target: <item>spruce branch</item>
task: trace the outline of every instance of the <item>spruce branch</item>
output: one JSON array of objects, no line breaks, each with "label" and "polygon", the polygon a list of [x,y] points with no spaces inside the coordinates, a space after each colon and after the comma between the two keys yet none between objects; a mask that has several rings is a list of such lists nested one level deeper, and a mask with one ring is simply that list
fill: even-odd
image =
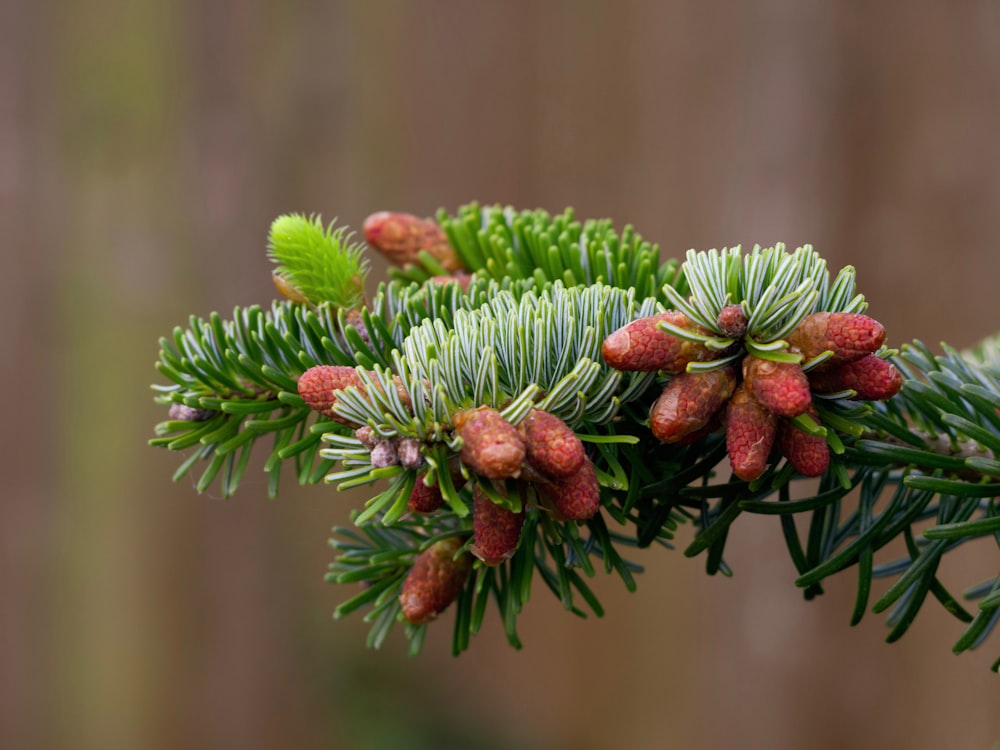
[{"label": "spruce branch", "polygon": [[[152,444],[187,453],[175,479],[201,466],[199,492],[220,481],[223,497],[235,493],[257,440],[265,436],[270,495],[277,494],[280,469],[290,461],[299,482],[371,487],[370,499],[352,515],[353,527],[335,529],[329,581],[363,587],[337,608],[337,617],[365,609],[371,647],[382,645],[398,622],[416,654],[435,616],[454,610],[453,652],[465,651],[492,607],[513,647],[521,647],[516,624],[537,579],[570,613],[601,616],[604,610],[587,581],[603,570],[635,590],[639,556],[680,543],[686,557],[704,556],[707,573],[734,575],[726,545],[747,513],[776,516],[805,598],[818,596],[827,577],[854,568],[858,583],[851,624],[868,612],[887,613],[890,642],[903,636],[927,601],[936,601],[964,625],[955,652],[979,646],[1000,617],[1000,575],[984,575],[956,595],[938,574],[946,555],[967,543],[1000,543],[1000,336],[962,354],[945,346],[940,355],[916,341],[898,351],[885,347],[885,329],[868,315],[851,266],[833,274],[811,246],[689,251],[684,262],[658,260],[657,249],[628,227],[619,232],[609,221],[578,221],[571,210],[559,214],[471,204],[433,220],[381,211],[364,222],[365,239],[396,265],[368,302],[363,291],[368,259],[346,230],[299,215],[281,217],[272,225],[269,254],[279,265],[275,281],[289,301],[235,310],[231,319],[193,317],[161,342],[156,401],[169,408]],[[884,560],[887,547],[901,540],[905,555]],[[874,594],[879,577],[889,586]]]}]

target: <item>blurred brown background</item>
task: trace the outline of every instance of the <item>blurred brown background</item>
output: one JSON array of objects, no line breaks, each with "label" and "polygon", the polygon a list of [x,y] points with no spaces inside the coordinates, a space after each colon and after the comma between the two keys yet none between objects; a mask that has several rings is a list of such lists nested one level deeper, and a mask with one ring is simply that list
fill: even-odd
[{"label": "blurred brown background", "polygon": [[[400,633],[382,653],[364,650],[361,619],[333,623],[329,614],[346,593],[324,584],[328,531],[357,500],[325,487],[284,486],[280,501],[268,501],[259,471],[229,503],[169,480],[180,457],[145,446],[163,412],[150,401],[158,339],[188,317],[273,298],[264,251],[268,222],[282,211],[316,211],[358,227],[367,213],[387,207],[425,214],[474,199],[609,217],[635,226],[667,254],[738,243],[811,242],[837,267],[856,264],[862,288],[896,344],[914,338],[965,346],[1000,328],[995,292],[1000,269],[1000,6],[995,2],[940,3],[710,2],[416,2],[16,0],[0,5],[0,224],[3,240],[4,491],[0,527],[0,746],[7,748],[675,748],[989,748],[1000,740],[996,676],[988,672],[1000,635],[973,655],[951,656],[959,625],[931,602],[902,642],[886,646],[882,618],[847,627],[855,577],[842,574],[819,601],[802,602],[773,519],[740,519],[729,559],[735,579],[708,579],[702,561],[651,551],[638,594],[626,595],[614,579],[597,579],[610,613],[602,620],[580,621],[561,611],[541,587],[522,622],[524,651],[508,650],[494,621],[460,660],[449,657],[450,623],[434,628],[423,657],[406,659]],[[996,553],[985,550],[983,575],[997,570]]]}]

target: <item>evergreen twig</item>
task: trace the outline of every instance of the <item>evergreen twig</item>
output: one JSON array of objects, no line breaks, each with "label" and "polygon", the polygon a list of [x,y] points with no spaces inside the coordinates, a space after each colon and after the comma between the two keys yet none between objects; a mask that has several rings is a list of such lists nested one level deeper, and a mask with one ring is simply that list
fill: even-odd
[{"label": "evergreen twig", "polygon": [[[666,316],[656,329],[705,353],[680,368],[694,377],[756,358],[820,373],[834,362],[832,349],[805,356],[786,339],[817,312],[855,315],[866,309],[851,266],[832,277],[812,247],[689,252],[685,263],[666,261],[630,227],[618,233],[607,220],[579,222],[574,216],[472,204],[437,219],[468,276],[440,279],[441,265],[420,248],[366,304],[362,290],[368,262],[344,229],[301,216],[280,217],[272,227],[270,253],[279,264],[276,281],[289,300],[191,320],[161,341],[156,401],[170,408],[151,444],[186,453],[175,480],[200,467],[199,492],[218,482],[225,498],[237,491],[255,444],[265,445],[269,494],[277,495],[282,467],[289,465],[300,483],[337,482],[341,487],[372,486],[372,498],[353,515],[354,527],[334,529],[330,582],[363,586],[335,610],[338,617],[363,609],[372,627],[368,644],[378,647],[400,621],[413,653],[419,651],[429,626],[408,621],[400,602],[419,557],[444,539],[458,540],[458,557],[475,551],[476,502],[487,502],[524,517],[516,545],[503,560],[475,561],[454,602],[453,652],[466,650],[493,603],[510,644],[520,648],[516,622],[538,581],[575,615],[605,611],[586,581],[603,569],[634,591],[643,548],[680,545],[687,557],[703,555],[708,573],[733,574],[725,547],[746,513],[776,516],[806,599],[819,595],[827,577],[855,567],[858,590],[849,622],[856,625],[867,610],[887,614],[890,642],[903,636],[927,601],[935,600],[964,625],[955,652],[981,645],[1000,618],[1000,575],[986,576],[956,596],[938,575],[945,556],[964,543],[1000,543],[1000,336],[970,351],[934,353],[920,342],[875,353],[897,367],[905,383],[897,396],[865,402],[850,387],[813,399],[814,409],[786,421],[830,447],[833,456],[817,481],[800,475],[796,463],[776,456],[748,481],[726,471],[727,439],[710,425],[687,441],[656,440],[650,433],[650,408],[681,371],[624,372],[607,365],[601,343],[630,322],[676,309],[690,324]],[[469,459],[460,423],[467,410],[489,407],[516,430],[537,409],[551,414],[575,433],[599,486],[599,511],[575,521],[554,510],[551,478],[537,472],[490,478]],[[315,366],[339,366],[356,372],[356,384],[337,391],[331,411],[318,414],[298,392],[298,379]],[[372,441],[395,446],[406,439],[420,448],[415,459],[376,459]],[[417,488],[438,491],[445,506],[431,513],[414,512],[409,503]],[[746,322],[745,332],[721,325],[723,310],[737,304]],[[883,561],[884,549],[901,539],[905,555]],[[878,578],[890,579],[888,587],[874,593]]]}]

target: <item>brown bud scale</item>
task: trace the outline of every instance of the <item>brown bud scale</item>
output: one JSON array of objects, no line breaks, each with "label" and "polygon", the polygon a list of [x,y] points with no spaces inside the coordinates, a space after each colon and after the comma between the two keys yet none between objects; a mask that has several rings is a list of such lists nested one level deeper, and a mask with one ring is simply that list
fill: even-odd
[{"label": "brown bud scale", "polygon": [[399,438],[396,446],[400,464],[405,468],[410,469],[414,469],[418,468],[423,464],[422,443],[419,439],[413,438]]},{"label": "brown bud scale", "polygon": [[172,420],[182,421],[197,422],[205,421],[213,417],[217,412],[213,410],[203,409],[188,406],[181,403],[172,403],[169,408],[168,413],[168,418]]},{"label": "brown bud scale", "polygon": [[374,448],[381,438],[370,426],[364,425],[355,430],[355,436],[364,446],[370,450]]},{"label": "brown bud scale", "polygon": [[741,305],[737,304],[724,306],[718,315],[717,322],[719,328],[725,336],[738,339],[743,337],[746,333],[748,321]]},{"label": "brown bud scale", "polygon": [[371,465],[375,468],[384,468],[399,464],[399,457],[395,443],[391,440],[381,440],[370,450],[370,459]]}]

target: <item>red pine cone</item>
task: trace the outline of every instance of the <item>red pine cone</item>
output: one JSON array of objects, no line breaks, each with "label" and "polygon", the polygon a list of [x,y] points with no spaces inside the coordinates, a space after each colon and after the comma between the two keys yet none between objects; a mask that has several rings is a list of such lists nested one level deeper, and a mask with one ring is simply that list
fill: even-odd
[{"label": "red pine cone", "polygon": [[418,476],[413,490],[412,491],[407,504],[408,509],[414,512],[421,513],[429,513],[433,512],[442,506],[445,502],[439,486],[438,485],[430,486],[425,483],[426,471]]},{"label": "red pine cone", "polygon": [[857,360],[820,368],[809,374],[810,385],[817,393],[832,393],[851,388],[856,391],[855,400],[883,400],[894,396],[902,388],[902,375],[892,363],[875,355],[869,355]]},{"label": "red pine cone", "polygon": [[[430,513],[441,507],[446,502],[440,489],[440,483],[430,487],[424,482],[427,472],[423,472],[418,475],[414,488],[411,493],[407,506],[409,510],[419,513]],[[448,467],[452,485],[457,489],[461,489],[465,482],[458,465],[457,458],[448,462]]]},{"label": "red pine cone", "polygon": [[737,339],[742,338],[745,334],[747,329],[748,321],[741,305],[735,304],[723,307],[718,316],[717,320],[717,324],[724,335],[728,337]]},{"label": "red pine cone", "polygon": [[[829,465],[830,459],[830,451],[829,446],[825,438],[811,435],[799,429],[793,422],[782,420],[778,425],[777,444],[780,452],[801,475],[808,477],[818,477],[825,473]],[[809,411],[815,422],[820,423],[818,416],[814,410]]]},{"label": "red pine cone", "polygon": [[354,367],[321,365],[306,370],[299,378],[297,387],[299,394],[309,407],[338,422],[356,428],[360,426],[335,413],[332,408],[336,403],[335,391],[352,386],[363,387],[361,379]]},{"label": "red pine cone", "polygon": [[592,462],[587,457],[577,472],[546,487],[546,493],[558,512],[567,520],[585,520],[594,516],[599,510],[601,501],[600,490],[595,468]]},{"label": "red pine cone", "polygon": [[752,397],[746,387],[741,384],[736,390],[729,402],[726,415],[726,431],[727,451],[733,471],[739,478],[748,481],[758,478],[767,468],[769,455],[774,442],[777,425],[777,416]]},{"label": "red pine cone", "polygon": [[497,566],[513,555],[518,545],[525,516],[525,512],[516,513],[495,503],[476,485],[473,492],[473,544],[470,548],[471,552],[488,566]]},{"label": "red pine cone", "polygon": [[734,368],[727,367],[701,373],[682,373],[674,376],[664,388],[660,396],[650,409],[650,425],[653,435],[664,443],[677,443],[697,432],[708,425],[716,413],[731,396],[736,386],[736,374]]},{"label": "red pine cone", "polygon": [[478,474],[491,479],[513,478],[519,476],[525,456],[525,445],[517,429],[505,420],[495,408],[480,407],[456,412],[452,418],[455,431],[463,440],[463,446],[460,454],[461,460]]},{"label": "red pine cone", "polygon": [[436,542],[418,555],[404,582],[399,599],[404,617],[412,624],[418,625],[430,622],[445,610],[459,595],[471,569],[471,557],[463,552],[456,560],[455,555],[464,543],[460,540],[452,537]]},{"label": "red pine cone", "polygon": [[744,382],[753,397],[771,411],[779,416],[789,418],[805,413],[812,404],[809,382],[801,367],[795,363],[778,362],[748,355],[743,360]]},{"label": "red pine cone", "polygon": [[558,417],[542,410],[533,409],[518,427],[523,439],[527,459],[533,467],[549,478],[555,479],[569,476],[578,470],[586,458],[586,452],[583,444],[574,432]]},{"label": "red pine cone", "polygon": [[665,370],[672,373],[682,373],[690,361],[710,361],[720,354],[699,343],[685,341],[657,328],[659,321],[665,321],[678,326],[709,333],[691,323],[685,315],[677,311],[668,311],[663,313],[638,319],[615,331],[606,338],[602,345],[602,355],[606,363],[615,369],[629,371],[652,371]]},{"label": "red pine cone", "polygon": [[451,245],[444,231],[435,221],[410,214],[397,212],[379,212],[371,215],[364,221],[363,232],[367,243],[383,254],[393,263],[401,266],[418,262],[418,253],[422,250],[427,250],[447,271],[456,271],[462,268],[462,264]]},{"label": "red pine cone", "polygon": [[871,317],[862,314],[835,312],[817,312],[806,317],[798,327],[785,337],[788,343],[799,350],[807,361],[830,349],[833,353],[832,362],[841,362],[857,360],[876,351],[884,342],[886,334],[883,326]]}]

